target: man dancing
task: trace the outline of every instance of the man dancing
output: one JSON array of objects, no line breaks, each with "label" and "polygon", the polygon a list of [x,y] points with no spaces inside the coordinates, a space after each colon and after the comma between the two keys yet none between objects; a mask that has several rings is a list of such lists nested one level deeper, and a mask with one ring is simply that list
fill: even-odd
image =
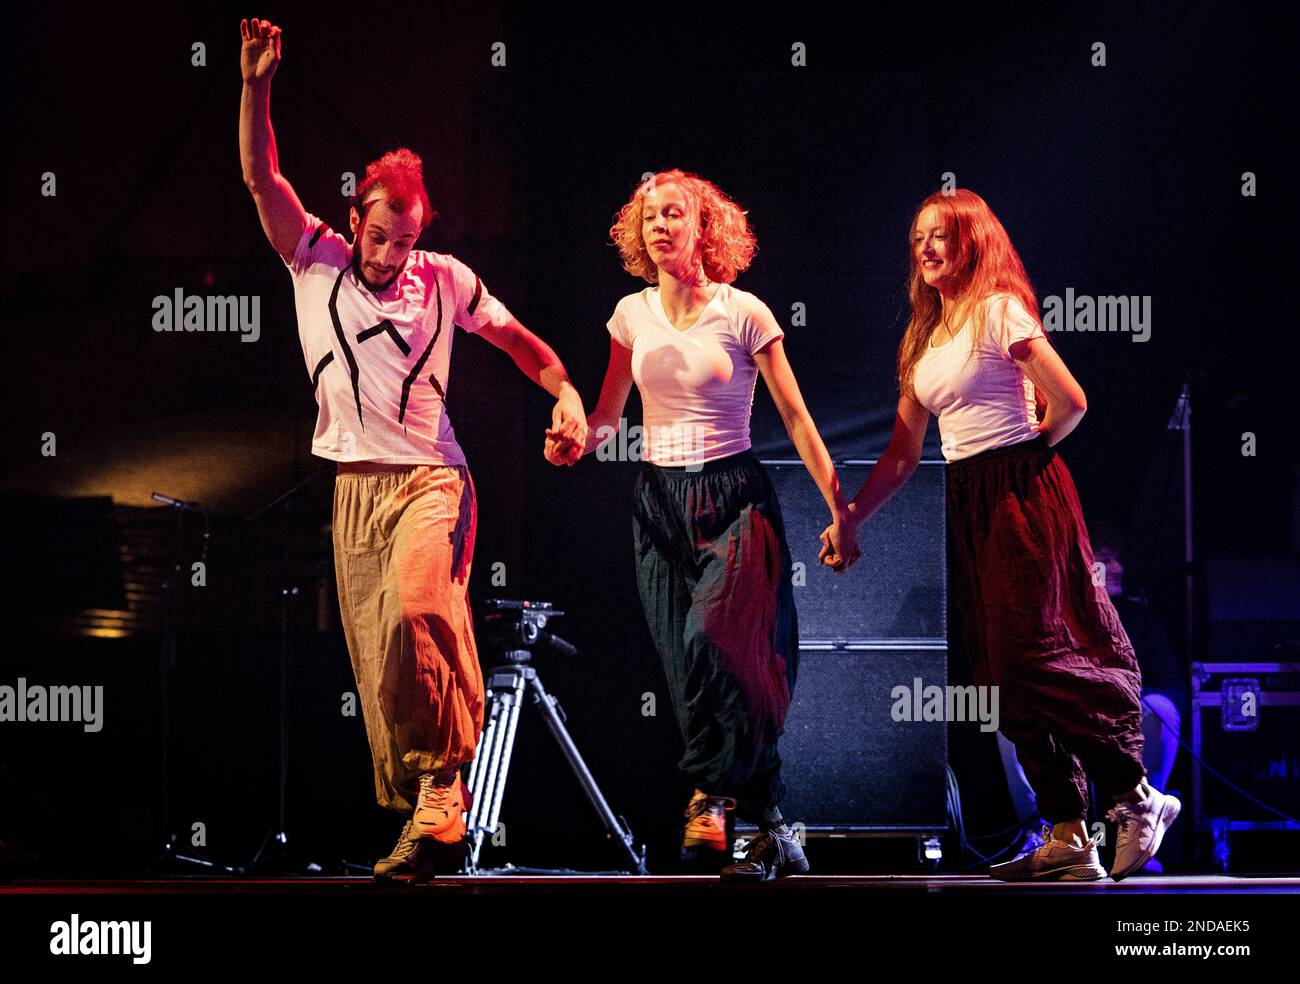
[{"label": "man dancing", "polygon": [[403,147],[369,164],[350,211],[351,243],[305,209],[280,170],[269,112],[270,83],[281,58],[281,29],[264,20],[241,21],[243,86],[239,130],[243,178],[254,199],[266,236],[292,275],[301,343],[319,408],[311,453],[338,462],[333,507],[333,540],[341,616],[362,706],[373,761],[377,802],[408,817],[394,851],[375,866],[375,879],[420,881],[432,876],[437,843],[456,844],[464,837],[468,794],[459,767],[474,757],[483,722],[484,693],[467,596],[476,523],[475,488],[444,408],[454,327],[477,334],[509,354],[523,373],[556,398],[551,427],[582,447],[588,432],[581,401],[556,353],[519,323],[463,262],[446,255],[411,248],[432,217],[419,157]]}]

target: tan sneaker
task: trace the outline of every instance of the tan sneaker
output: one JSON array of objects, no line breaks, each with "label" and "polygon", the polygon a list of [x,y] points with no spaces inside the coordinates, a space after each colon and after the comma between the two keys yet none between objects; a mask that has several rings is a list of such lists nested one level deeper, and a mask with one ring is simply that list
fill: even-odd
[{"label": "tan sneaker", "polygon": [[453,845],[463,839],[466,833],[464,815],[472,805],[472,797],[462,781],[458,767],[450,767],[435,773],[426,773],[420,777],[418,799],[412,819],[412,834],[418,838],[430,838]]},{"label": "tan sneaker", "polygon": [[729,851],[731,846],[728,839],[726,814],[730,810],[734,810],[736,803],[733,798],[708,795],[697,789],[684,813],[687,819],[682,844],[684,852],[700,848],[721,852]]},{"label": "tan sneaker", "polygon": [[395,881],[409,884],[427,881],[433,878],[435,874],[432,853],[434,846],[429,839],[417,837],[412,830],[412,822],[408,820],[405,825],[395,847],[389,856],[380,860],[373,869],[373,878],[377,881]]}]

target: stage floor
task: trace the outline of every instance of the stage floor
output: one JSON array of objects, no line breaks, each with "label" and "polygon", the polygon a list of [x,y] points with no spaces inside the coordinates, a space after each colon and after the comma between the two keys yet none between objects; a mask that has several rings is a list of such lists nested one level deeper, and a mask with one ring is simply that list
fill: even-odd
[{"label": "stage floor", "polygon": [[0,895],[89,895],[368,894],[419,893],[440,895],[557,895],[590,896],[613,891],[649,896],[769,891],[787,894],[814,893],[996,895],[1076,893],[1137,894],[1251,894],[1300,893],[1300,875],[1215,876],[1185,875],[1132,877],[1119,884],[1108,879],[1090,883],[1005,883],[982,876],[862,876],[816,875],[796,876],[765,885],[727,884],[712,876],[485,875],[477,877],[447,876],[419,885],[378,885],[367,877],[178,877],[162,879],[88,880],[16,880],[0,884]]}]

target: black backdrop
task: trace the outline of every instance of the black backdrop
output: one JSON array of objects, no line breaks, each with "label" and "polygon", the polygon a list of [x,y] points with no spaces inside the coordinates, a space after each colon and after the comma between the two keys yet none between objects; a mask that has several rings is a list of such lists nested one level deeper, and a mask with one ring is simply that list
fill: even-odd
[{"label": "black backdrop", "polygon": [[[151,489],[197,500],[233,522],[324,464],[307,454],[315,409],[296,333],[289,280],[264,239],[237,164],[238,18],[257,12],[284,27],[284,56],[271,99],[282,168],[309,210],[344,228],[340,175],[402,143],[422,154],[438,218],[419,245],[464,258],[525,323],[556,347],[590,406],[597,396],[608,345],[603,323],[619,297],[642,286],[622,271],[606,234],[612,216],[644,172],[677,165],[713,179],[749,209],[761,250],[741,281],[787,322],[793,304],[806,305],[807,326],[788,329],[787,349],[812,412],[836,457],[871,457],[883,450],[896,404],[892,360],[906,312],[904,233],[914,206],[949,171],[988,200],[1016,242],[1038,292],[1151,295],[1154,327],[1145,345],[1122,334],[1053,336],[1089,396],[1089,416],[1063,447],[1090,517],[1130,523],[1180,386],[1190,379],[1196,408],[1197,534],[1201,554],[1292,552],[1296,417],[1288,386],[1296,348],[1286,306],[1295,200],[1294,125],[1281,117],[1293,81],[1295,19],[1286,6],[1090,4],[1084,13],[1015,5],[999,9],[802,9],[773,16],[743,6],[633,15],[545,5],[397,4],[370,10],[284,3],[267,7],[7,8],[4,36],[4,312],[10,370],[6,490],[147,504]],[[462,335],[456,341],[448,405],[477,482],[481,513],[473,593],[552,599],[571,612],[566,628],[584,656],[546,668],[598,773],[644,830],[681,798],[673,786],[677,739],[667,716],[642,717],[642,694],[664,691],[634,596],[628,526],[629,465],[593,462],[556,472],[539,455],[550,402],[491,347]],[[260,295],[262,339],[154,333],[150,299],[175,290]],[[540,854],[569,836],[563,816],[584,806],[543,754],[524,792]],[[793,456],[762,386],[754,410],[754,444],[763,456]],[[49,646],[6,655],[4,679],[41,677]],[[328,476],[301,499],[301,516],[328,522]],[[1166,540],[1151,547],[1150,570],[1169,569],[1181,545]],[[339,795],[369,796],[363,768]],[[58,434],[58,458],[38,454],[44,432]],[[1259,455],[1239,455],[1242,432],[1258,434]],[[1246,170],[1258,174],[1258,198],[1238,193]],[[791,67],[793,42],[807,43],[808,67]],[[57,197],[39,195],[44,171],[57,174]],[[1094,41],[1107,44],[1107,67],[1089,64]],[[506,43],[507,66],[491,66],[491,45]],[[234,566],[213,575],[231,582],[253,576]],[[206,44],[206,67],[191,65],[193,43]],[[506,586],[489,583],[495,563],[505,564]],[[208,612],[224,629],[241,612]],[[275,654],[249,651],[259,667]],[[934,426],[926,453],[939,456]]]}]

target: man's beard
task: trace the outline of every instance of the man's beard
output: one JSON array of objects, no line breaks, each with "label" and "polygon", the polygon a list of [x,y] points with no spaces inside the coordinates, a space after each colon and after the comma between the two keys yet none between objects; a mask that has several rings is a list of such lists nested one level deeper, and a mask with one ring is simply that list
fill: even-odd
[{"label": "man's beard", "polygon": [[403,268],[396,269],[390,278],[382,284],[376,284],[372,282],[364,275],[360,255],[360,246],[354,242],[352,261],[353,271],[356,278],[374,293],[381,293],[393,284],[401,273]]}]

